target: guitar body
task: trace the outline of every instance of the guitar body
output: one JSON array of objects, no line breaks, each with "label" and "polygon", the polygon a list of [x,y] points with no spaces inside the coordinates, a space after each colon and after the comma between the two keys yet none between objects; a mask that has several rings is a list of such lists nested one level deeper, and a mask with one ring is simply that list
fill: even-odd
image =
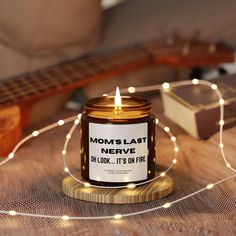
[{"label": "guitar body", "polygon": [[[7,156],[22,137],[22,128],[26,127],[30,119],[30,112],[32,105],[52,95],[66,94],[76,88],[83,87],[96,81],[114,77],[121,74],[150,65],[164,65],[181,68],[188,67],[214,66],[221,63],[234,61],[234,54],[232,50],[226,46],[221,44],[215,44],[199,41],[191,41],[180,39],[174,41],[158,40],[150,41],[145,43],[137,44],[133,46],[80,58],[74,61],[44,69],[24,76],[20,76],[9,80],[0,81],[0,157]],[[56,106],[52,103],[45,101],[43,107],[51,113]],[[34,113],[37,119],[41,115],[36,106]]]},{"label": "guitar body", "polygon": [[65,92],[67,93],[57,94],[54,96],[47,97],[41,100],[36,100],[33,102],[27,102],[20,105],[16,105],[7,107],[0,108],[0,157],[6,157],[12,150],[18,142],[19,142],[23,135],[23,128],[29,124],[35,124],[51,116],[56,113],[69,98],[71,96],[71,92]]},{"label": "guitar body", "polygon": [[12,106],[4,108],[0,108],[0,125],[1,123],[0,130],[0,139],[1,149],[0,156],[6,156],[14,147],[20,139],[22,136],[22,125],[21,114],[21,110],[19,106],[15,105],[16,106]]}]

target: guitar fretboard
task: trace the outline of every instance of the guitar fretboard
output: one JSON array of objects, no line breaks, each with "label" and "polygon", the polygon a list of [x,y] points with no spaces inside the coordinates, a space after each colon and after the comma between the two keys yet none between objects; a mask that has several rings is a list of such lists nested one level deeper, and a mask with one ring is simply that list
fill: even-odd
[{"label": "guitar fretboard", "polygon": [[68,63],[55,66],[36,72],[26,76],[21,76],[3,81],[0,84],[0,106],[5,105],[19,103],[23,102],[27,100],[36,98],[60,89],[66,90],[66,88],[83,86],[90,83],[96,77],[105,75],[112,72],[113,70],[122,69],[133,64],[140,63],[151,59],[151,55],[144,48],[137,46],[130,48],[97,55],[87,56],[86,58],[82,58]]},{"label": "guitar fretboard", "polygon": [[230,62],[234,61],[234,55],[231,49],[224,45],[204,42],[200,41],[181,40],[157,40],[151,41],[126,48],[120,49],[98,54],[88,56],[63,64],[58,65],[29,74],[0,82],[0,106],[23,103],[28,100],[33,100],[56,92],[69,90],[77,87],[81,87],[91,83],[96,80],[102,79],[111,75],[116,76],[127,71],[149,64],[158,64],[176,66],[186,66],[190,67],[211,65],[212,66],[225,62]]}]

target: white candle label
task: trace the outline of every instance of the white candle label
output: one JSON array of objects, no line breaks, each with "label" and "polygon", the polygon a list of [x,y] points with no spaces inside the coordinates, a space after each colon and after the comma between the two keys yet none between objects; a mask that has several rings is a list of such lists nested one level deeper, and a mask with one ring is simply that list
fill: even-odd
[{"label": "white candle label", "polygon": [[89,178],[93,180],[108,182],[126,182],[139,181],[147,179],[148,143],[148,123],[128,124],[109,124],[89,123]]}]

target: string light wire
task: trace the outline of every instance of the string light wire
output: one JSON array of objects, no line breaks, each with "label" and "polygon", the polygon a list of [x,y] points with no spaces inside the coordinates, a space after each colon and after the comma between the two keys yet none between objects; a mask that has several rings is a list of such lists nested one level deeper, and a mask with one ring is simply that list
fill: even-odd
[{"label": "string light wire", "polygon": [[[160,209],[167,209],[173,205],[202,192],[211,189],[217,185],[224,182],[236,177],[236,174],[233,174],[214,183],[210,183],[203,188],[175,200],[156,207],[150,208],[140,211],[131,212],[123,214],[108,215],[96,216],[70,216],[66,215],[58,216],[60,215],[41,214],[22,212],[18,212],[14,210],[7,211],[5,210],[0,210],[0,214],[8,215],[13,217],[16,216],[23,216],[41,218],[60,219],[65,221],[72,220],[88,220],[111,219],[115,219],[117,220],[123,218],[146,213],[154,211]],[[204,85],[209,87],[216,92],[219,100],[220,109],[219,132],[219,146],[221,154],[227,168],[229,168],[232,172],[236,173],[236,171],[231,165],[228,161],[224,151],[223,138],[224,114],[224,106],[225,102],[220,91],[217,86],[210,82],[196,79],[191,80],[193,81],[181,81],[170,83],[166,83],[166,82],[162,85],[156,85],[141,87],[134,87],[120,90],[124,93],[132,93],[147,92],[176,87],[190,85],[196,86],[197,85]],[[57,122],[47,126],[41,129],[34,131],[21,140],[13,149],[11,153],[5,159],[0,162],[0,166],[8,162],[15,157],[15,154],[20,147],[26,142],[31,139],[41,134],[57,127],[73,121],[74,123],[66,137],[62,153],[64,165],[64,169],[73,177],[73,175],[67,166],[66,160],[67,148],[69,141],[71,138],[73,133],[80,122],[81,114],[76,115]],[[172,164],[163,172],[158,176],[149,181],[143,182],[142,184],[155,180],[156,178],[163,177],[172,167],[177,161],[176,157],[179,150],[176,140],[176,138],[172,133],[169,128],[156,119],[156,124],[166,132],[170,138],[174,145],[174,158]],[[90,187],[100,188],[101,186],[92,185],[87,182],[78,181]],[[111,186],[114,188],[126,187],[130,188],[130,185],[123,186],[116,186],[118,187]],[[132,184],[132,188],[139,184],[133,185]],[[108,186],[102,186],[103,188]]]}]

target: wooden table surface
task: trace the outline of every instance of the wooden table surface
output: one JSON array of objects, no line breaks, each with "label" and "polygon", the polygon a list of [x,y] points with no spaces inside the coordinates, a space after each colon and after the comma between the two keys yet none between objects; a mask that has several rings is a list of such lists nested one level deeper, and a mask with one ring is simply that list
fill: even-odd
[{"label": "wooden table surface", "polygon": [[[159,119],[166,123],[177,137],[181,150],[178,163],[170,173],[174,179],[175,187],[173,194],[164,199],[147,203],[122,205],[90,203],[69,198],[61,192],[61,182],[66,175],[63,171],[62,159],[60,155],[65,136],[71,125],[66,125],[54,130],[47,132],[25,144],[17,154],[15,159],[0,168],[1,181],[0,208],[6,210],[14,209],[18,211],[47,214],[90,216],[123,213],[154,207],[181,197],[199,189],[210,183],[233,174],[230,170],[225,167],[218,148],[219,137],[217,133],[209,139],[200,141],[191,137],[163,116],[161,102],[158,96],[153,99],[153,108]],[[65,222],[60,220],[42,219],[35,219],[24,217],[12,217],[1,214],[0,235],[45,235],[84,235],[88,236],[97,235],[138,235],[142,236],[153,235],[236,235],[236,178],[175,205],[170,208],[119,220],[71,221]],[[157,128],[157,159],[158,169],[165,168],[170,162],[173,152],[172,144],[163,131]],[[225,131],[225,145],[226,153],[232,166],[236,167],[236,127]],[[68,159],[70,168],[76,171],[79,166],[79,141],[78,132],[76,132],[69,145]],[[49,122],[56,121],[58,116],[38,126],[41,127]],[[60,116],[64,116],[69,113],[62,112]]]}]

